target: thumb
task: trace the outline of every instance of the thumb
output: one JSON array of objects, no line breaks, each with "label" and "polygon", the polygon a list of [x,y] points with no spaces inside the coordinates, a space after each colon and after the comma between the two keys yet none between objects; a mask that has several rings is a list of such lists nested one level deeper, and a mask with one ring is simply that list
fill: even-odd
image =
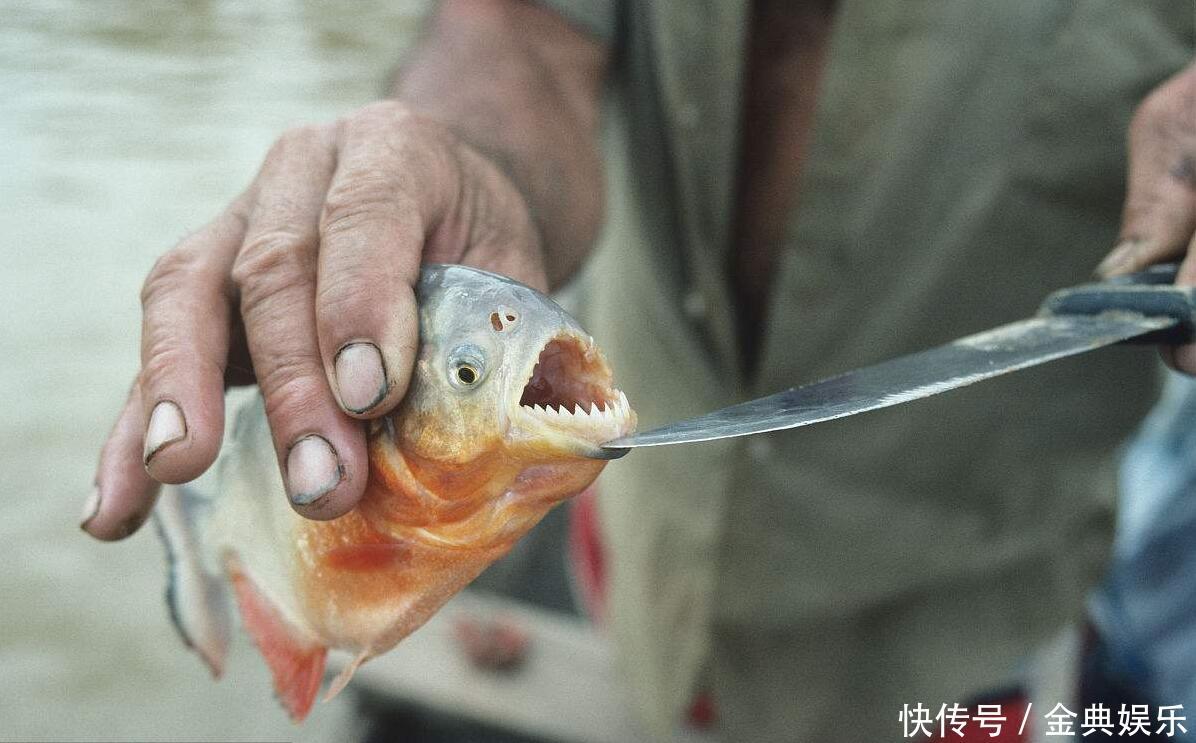
[{"label": "thumb", "polygon": [[[1192,65],[1159,87],[1138,107],[1129,129],[1127,191],[1118,246],[1100,263],[1096,273],[1106,278],[1141,270],[1152,264],[1183,255],[1196,227],[1196,65]],[[1181,276],[1196,280],[1196,266],[1188,266]]]}]

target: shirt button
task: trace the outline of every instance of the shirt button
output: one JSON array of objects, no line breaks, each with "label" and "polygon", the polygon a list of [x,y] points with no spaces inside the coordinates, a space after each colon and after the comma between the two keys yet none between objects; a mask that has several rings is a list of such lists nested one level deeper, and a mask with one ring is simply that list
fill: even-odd
[{"label": "shirt button", "polygon": [[683,302],[683,313],[692,321],[700,321],[705,319],[707,315],[708,305],[705,297],[699,290],[690,290],[684,295]]}]

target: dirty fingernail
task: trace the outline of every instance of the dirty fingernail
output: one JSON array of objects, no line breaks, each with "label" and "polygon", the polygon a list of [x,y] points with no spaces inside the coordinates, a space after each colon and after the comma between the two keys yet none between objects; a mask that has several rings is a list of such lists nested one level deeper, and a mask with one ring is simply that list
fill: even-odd
[{"label": "dirty fingernail", "polygon": [[181,440],[186,434],[186,424],[181,409],[174,403],[170,401],[162,401],[157,404],[152,412],[145,436],[144,455],[144,462],[148,465],[151,459],[162,449],[168,445]]},{"label": "dirty fingernail", "polygon": [[293,445],[287,457],[287,490],[291,501],[298,505],[308,505],[334,489],[340,482],[342,474],[340,463],[334,450],[326,440],[319,436],[313,435],[301,439]]},{"label": "dirty fingernail", "polygon": [[1142,244],[1139,240],[1130,239],[1121,242],[1105,257],[1096,270],[1098,276],[1106,278],[1128,272],[1133,268],[1133,258]]},{"label": "dirty fingernail", "polygon": [[144,523],[150,514],[149,510],[139,510],[128,517],[120,524],[118,532],[118,538],[123,539],[135,533]]},{"label": "dirty fingernail", "polygon": [[80,528],[85,529],[89,522],[95,517],[99,510],[101,503],[101,498],[98,486],[95,486],[85,500],[82,510],[80,520]]},{"label": "dirty fingernail", "polygon": [[387,381],[379,349],[371,343],[360,342],[345,346],[337,355],[335,361],[335,375],[342,405],[348,410],[355,413],[361,413],[375,406],[385,396],[387,389]]}]

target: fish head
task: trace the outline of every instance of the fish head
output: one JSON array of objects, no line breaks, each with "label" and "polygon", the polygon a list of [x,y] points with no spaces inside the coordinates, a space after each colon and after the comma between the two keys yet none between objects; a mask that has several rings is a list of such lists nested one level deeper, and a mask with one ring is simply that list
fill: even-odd
[{"label": "fish head", "polygon": [[586,486],[613,455],[599,445],[634,430],[635,416],[622,392],[613,386],[612,371],[591,337],[561,307],[540,292],[500,275],[461,266],[425,266],[416,292],[420,309],[420,350],[405,399],[388,423],[394,443],[422,484],[442,498],[504,488],[537,493],[545,497],[568,497]]},{"label": "fish head", "polygon": [[303,563],[312,566],[302,592],[316,623],[334,646],[354,648],[363,660],[387,649],[420,625],[446,600],[507,551],[557,503],[582,491],[597,477],[610,458],[599,445],[634,430],[635,417],[622,393],[613,386],[610,368],[597,347],[575,320],[545,295],[505,277],[461,266],[424,265],[416,288],[421,341],[407,391],[395,411],[370,424],[369,473],[363,496],[354,510],[334,521],[320,522],[292,517],[302,535],[295,540]]}]

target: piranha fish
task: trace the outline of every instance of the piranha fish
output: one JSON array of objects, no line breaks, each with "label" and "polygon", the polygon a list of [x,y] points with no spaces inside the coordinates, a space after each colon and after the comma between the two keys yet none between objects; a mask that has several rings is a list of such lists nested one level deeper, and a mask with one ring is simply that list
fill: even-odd
[{"label": "piranha fish", "polygon": [[636,419],[599,349],[573,318],[545,295],[505,277],[460,266],[425,265],[417,288],[421,345],[408,391],[395,412],[370,425],[369,476],[364,496],[354,511],[329,522],[301,518],[287,505],[259,396],[230,417],[224,453],[209,475],[164,494],[154,513],[170,564],[167,599],[176,627],[219,677],[231,634],[233,604],[271,670],[278,698],[296,722],[305,718],[321,686],[328,648],[347,650],[355,656],[330,686],[327,699],[340,692],[360,664],[394,647],[500,556],[557,504],[589,486],[610,458],[598,444],[633,431]]}]

